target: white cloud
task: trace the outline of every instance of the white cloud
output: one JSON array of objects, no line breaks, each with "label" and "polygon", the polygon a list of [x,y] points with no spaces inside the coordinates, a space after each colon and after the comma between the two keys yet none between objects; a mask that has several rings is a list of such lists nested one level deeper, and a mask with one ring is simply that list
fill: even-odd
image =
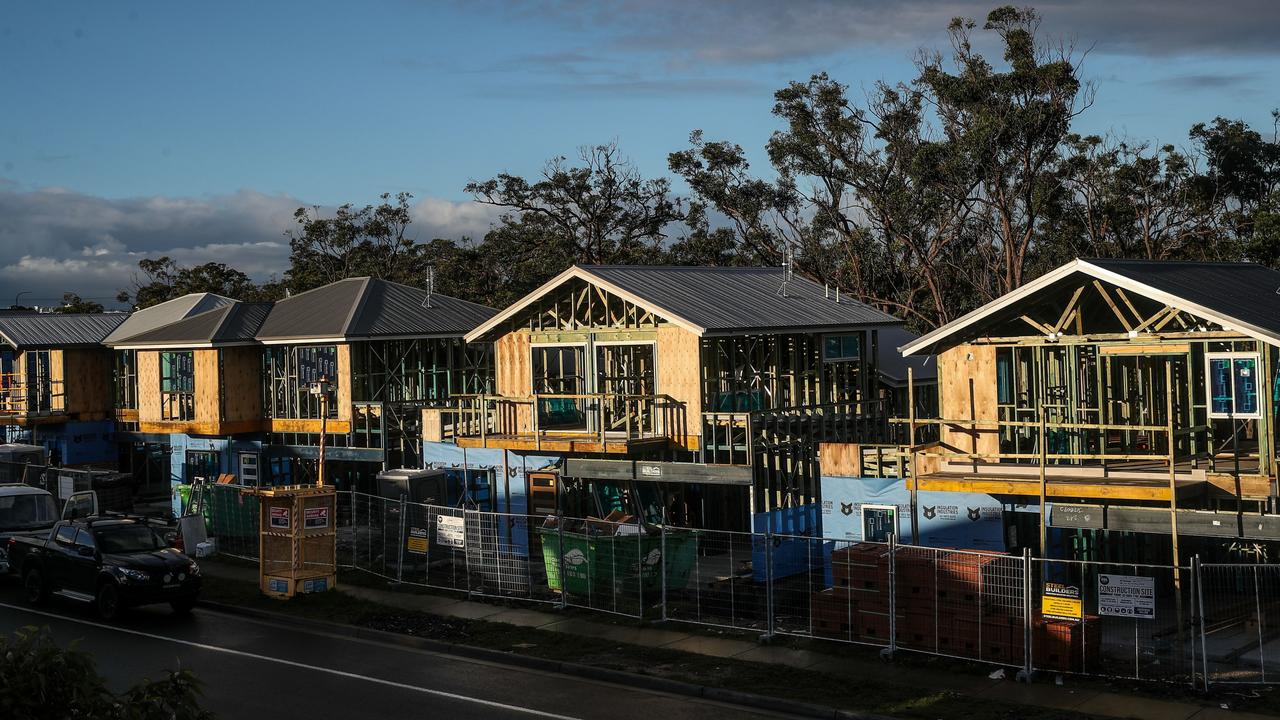
[{"label": "white cloud", "polygon": [[[243,190],[230,194],[196,198],[162,196],[116,199],[101,198],[61,188],[22,190],[17,184],[0,180],[0,306],[7,306],[16,292],[27,292],[22,301],[52,304],[67,291],[108,302],[119,290],[131,287],[139,260],[166,255],[187,266],[216,260],[238,268],[259,281],[288,269],[289,243],[283,233],[297,226],[292,215],[298,207],[311,205],[298,198]],[[412,203],[413,231],[418,239],[481,237],[496,219],[497,210],[474,203],[425,198]]]},{"label": "white cloud", "polygon": [[456,202],[438,198],[427,197],[417,202],[410,208],[416,228],[417,238],[422,241],[438,238],[449,238],[458,239],[464,236],[479,239],[497,222],[501,213],[500,209],[470,201]]}]

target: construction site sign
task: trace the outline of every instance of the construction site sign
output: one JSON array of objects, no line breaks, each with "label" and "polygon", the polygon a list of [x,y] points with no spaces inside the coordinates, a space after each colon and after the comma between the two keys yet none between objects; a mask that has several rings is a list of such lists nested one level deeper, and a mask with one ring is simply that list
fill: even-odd
[{"label": "construction site sign", "polygon": [[429,547],[429,540],[427,528],[423,527],[409,527],[406,548],[409,553],[416,554],[427,554]]},{"label": "construction site sign", "polygon": [[290,508],[281,506],[271,506],[270,511],[269,527],[273,529],[289,529],[291,526],[291,515]]},{"label": "construction site sign", "polygon": [[1155,591],[1154,578],[1148,577],[1107,574],[1098,574],[1098,614],[1104,615],[1150,619],[1154,619],[1155,607]]},{"label": "construction site sign", "polygon": [[304,529],[316,529],[327,528],[329,524],[329,507],[304,508]]},{"label": "construction site sign", "polygon": [[1045,582],[1042,597],[1042,615],[1046,618],[1064,620],[1079,621],[1082,617],[1082,607],[1081,596],[1079,587],[1050,582]]},{"label": "construction site sign", "polygon": [[442,546],[456,548],[466,548],[465,518],[461,517],[442,515],[436,516],[437,527],[436,540]]}]

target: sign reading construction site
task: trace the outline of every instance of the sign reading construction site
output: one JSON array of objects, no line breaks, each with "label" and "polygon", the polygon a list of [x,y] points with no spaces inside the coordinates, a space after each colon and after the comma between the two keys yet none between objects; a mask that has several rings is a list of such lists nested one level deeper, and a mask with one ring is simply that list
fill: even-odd
[{"label": "sign reading construction site", "polygon": [[1045,582],[1042,596],[1042,614],[1045,618],[1078,621],[1082,619],[1082,605],[1079,587],[1050,582]]},{"label": "sign reading construction site", "polygon": [[436,540],[438,544],[445,547],[460,548],[466,548],[465,518],[461,517],[442,515],[438,515],[436,519],[437,527]]},{"label": "sign reading construction site", "polygon": [[1148,577],[1105,574],[1098,574],[1098,615],[1129,617],[1145,619],[1154,619],[1155,609],[1155,595],[1154,578]]}]

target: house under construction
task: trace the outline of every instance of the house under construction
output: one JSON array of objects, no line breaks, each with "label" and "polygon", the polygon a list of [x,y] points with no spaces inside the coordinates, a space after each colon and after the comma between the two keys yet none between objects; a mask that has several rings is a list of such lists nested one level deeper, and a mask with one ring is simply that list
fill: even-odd
[{"label": "house under construction", "polygon": [[[905,355],[936,354],[940,383],[940,416],[896,418],[914,440],[895,449],[912,471],[889,482],[867,480],[867,447],[823,446],[823,474],[845,478],[840,491],[863,507],[857,534],[885,526],[921,542],[1005,550],[1026,547],[1050,557],[1160,563],[1179,560],[1179,538],[1206,558],[1261,553],[1280,536],[1276,481],[1277,349],[1280,345],[1280,273],[1254,264],[1078,259],[901,348]],[[1150,536],[1173,535],[1173,542],[1149,542]]]},{"label": "house under construction", "polygon": [[509,453],[537,456],[542,471],[517,481],[516,493],[530,492],[533,508],[557,508],[570,515],[604,515],[615,509],[657,521],[663,517],[702,527],[746,528],[753,516],[811,503],[818,498],[817,442],[867,435],[884,438],[889,419],[877,362],[881,331],[901,329],[899,320],[783,269],[631,266],[573,266],[467,334],[468,343],[494,345],[495,377],[493,393],[458,397],[455,407],[427,424],[444,429],[431,434],[502,467],[529,467],[527,462],[513,462]]}]

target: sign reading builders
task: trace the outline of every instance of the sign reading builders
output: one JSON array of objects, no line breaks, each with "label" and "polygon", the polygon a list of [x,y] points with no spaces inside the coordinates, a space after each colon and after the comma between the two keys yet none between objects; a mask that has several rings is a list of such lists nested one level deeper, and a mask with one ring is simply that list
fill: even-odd
[{"label": "sign reading builders", "polygon": [[1045,582],[1042,597],[1042,615],[1046,618],[1063,620],[1080,621],[1082,616],[1082,605],[1079,587],[1050,582]]},{"label": "sign reading builders", "polygon": [[429,539],[427,527],[409,527],[406,543],[406,548],[409,553],[422,555],[428,553],[429,547]]}]

